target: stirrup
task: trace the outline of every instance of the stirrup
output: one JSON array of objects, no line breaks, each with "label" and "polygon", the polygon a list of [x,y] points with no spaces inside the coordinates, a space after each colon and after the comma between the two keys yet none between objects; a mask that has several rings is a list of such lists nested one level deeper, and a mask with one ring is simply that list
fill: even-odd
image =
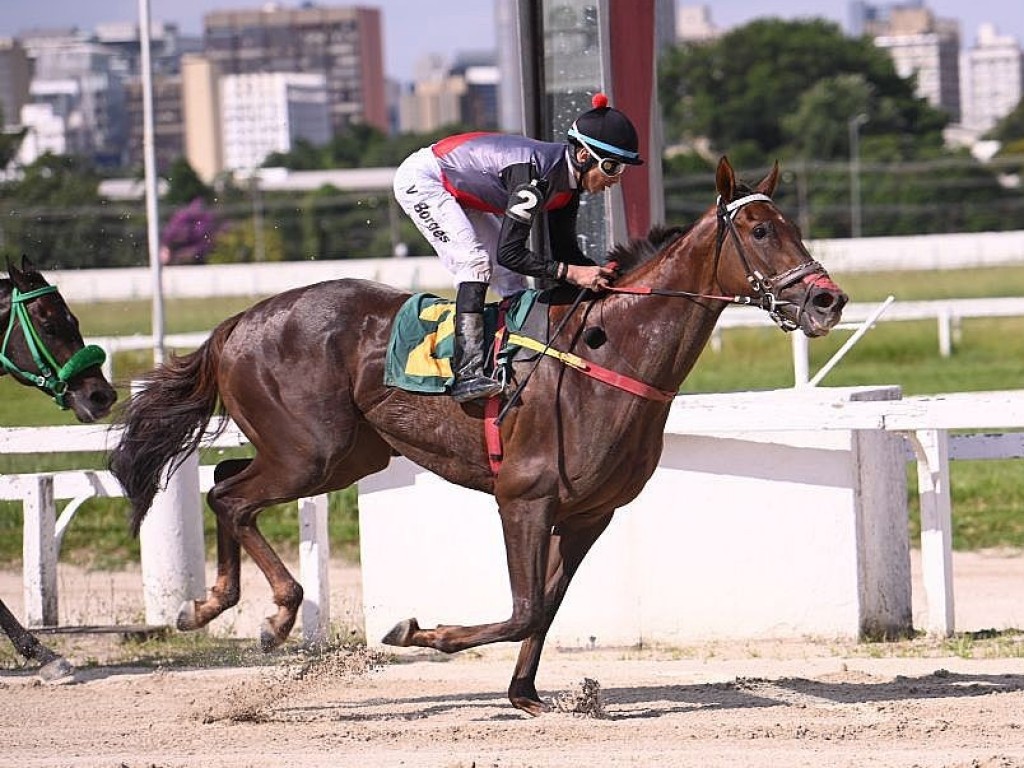
[{"label": "stirrup", "polygon": [[495,380],[485,376],[478,376],[460,381],[456,381],[451,390],[451,396],[458,404],[480,399],[487,399],[501,393],[504,388],[501,382]]}]

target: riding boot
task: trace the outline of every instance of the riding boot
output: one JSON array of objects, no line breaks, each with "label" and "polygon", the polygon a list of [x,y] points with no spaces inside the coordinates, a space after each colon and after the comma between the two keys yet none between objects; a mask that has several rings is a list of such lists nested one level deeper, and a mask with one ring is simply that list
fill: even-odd
[{"label": "riding boot", "polygon": [[488,283],[478,282],[468,282],[459,284],[456,302],[454,349],[452,368],[455,380],[451,390],[452,398],[459,403],[488,398],[500,393],[503,385],[484,374],[485,348],[484,302]]}]

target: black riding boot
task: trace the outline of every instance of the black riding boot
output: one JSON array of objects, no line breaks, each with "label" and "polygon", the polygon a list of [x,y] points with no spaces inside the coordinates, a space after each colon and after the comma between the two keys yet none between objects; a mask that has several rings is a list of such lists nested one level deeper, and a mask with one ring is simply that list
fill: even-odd
[{"label": "black riding boot", "polygon": [[493,396],[501,392],[502,384],[484,374],[485,345],[484,304],[488,283],[478,282],[468,282],[459,284],[456,301],[455,340],[452,367],[455,380],[451,390],[452,398],[460,403]]}]

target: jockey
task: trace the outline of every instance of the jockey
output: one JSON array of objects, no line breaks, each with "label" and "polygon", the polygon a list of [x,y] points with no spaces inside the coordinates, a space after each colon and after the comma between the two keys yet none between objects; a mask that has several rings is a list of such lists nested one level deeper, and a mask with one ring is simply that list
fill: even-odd
[{"label": "jockey", "polygon": [[[503,298],[527,287],[526,277],[551,279],[600,292],[615,278],[613,268],[598,265],[582,253],[577,242],[576,224],[581,192],[598,193],[615,186],[627,165],[641,165],[637,133],[631,121],[621,112],[608,106],[608,97],[600,93],[592,97],[593,108],[579,116],[568,130],[566,142],[545,142],[521,136],[479,132],[451,136],[412,154],[398,168],[393,181],[396,198],[452,274],[457,288],[453,369],[455,380],[451,394],[458,403],[494,396],[501,391],[501,384],[484,374],[484,303],[489,284]],[[529,250],[528,240],[537,213],[546,217],[550,250],[557,258]]]}]

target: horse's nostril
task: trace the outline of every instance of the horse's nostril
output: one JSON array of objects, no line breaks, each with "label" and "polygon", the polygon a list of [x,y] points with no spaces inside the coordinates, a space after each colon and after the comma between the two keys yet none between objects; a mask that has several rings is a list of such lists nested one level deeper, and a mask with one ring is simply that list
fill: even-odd
[{"label": "horse's nostril", "polygon": [[828,309],[832,307],[835,297],[828,293],[820,293],[812,298],[812,303],[815,308],[820,309]]},{"label": "horse's nostril", "polygon": [[116,390],[111,389],[99,389],[92,392],[89,397],[90,402],[95,406],[102,408],[108,408],[113,405],[117,398]]},{"label": "horse's nostril", "polygon": [[830,291],[815,292],[811,298],[810,303],[815,309],[822,310],[841,311],[846,304],[848,300],[847,296],[843,293],[837,293]]}]

